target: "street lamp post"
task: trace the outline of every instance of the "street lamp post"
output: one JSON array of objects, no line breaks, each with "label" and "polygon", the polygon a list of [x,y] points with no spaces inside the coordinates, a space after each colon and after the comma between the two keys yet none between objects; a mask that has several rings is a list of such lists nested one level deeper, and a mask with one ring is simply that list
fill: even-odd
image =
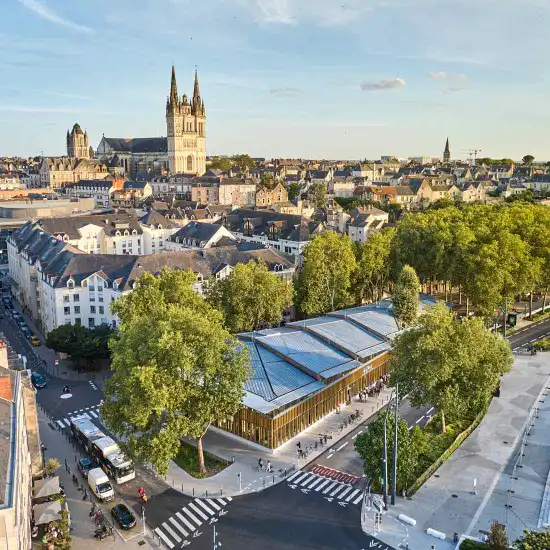
[{"label": "street lamp post", "polygon": [[393,398],[394,392],[393,388],[386,409],[386,414],[384,418],[384,436],[383,455],[382,460],[383,490],[384,508],[387,512],[388,508],[388,479],[387,456],[387,421],[389,409]]},{"label": "street lamp post", "polygon": [[396,384],[395,406],[394,423],[394,435],[393,458],[392,485],[391,500],[391,504],[395,506],[396,500],[397,471],[397,456],[398,434],[398,417],[399,397],[399,393],[398,384]]}]

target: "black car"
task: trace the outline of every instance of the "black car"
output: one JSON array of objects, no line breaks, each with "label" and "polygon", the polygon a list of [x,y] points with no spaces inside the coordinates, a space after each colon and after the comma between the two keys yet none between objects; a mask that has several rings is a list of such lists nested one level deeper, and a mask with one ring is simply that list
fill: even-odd
[{"label": "black car", "polygon": [[111,514],[113,518],[119,525],[123,530],[128,530],[136,525],[136,518],[129,508],[125,504],[121,503],[114,506],[111,510]]},{"label": "black car", "polygon": [[89,458],[85,457],[79,460],[77,464],[78,469],[82,474],[86,479],[88,474],[89,470],[100,467],[99,466],[99,465]]},{"label": "black car", "polygon": [[37,372],[32,372],[31,375],[31,381],[35,388],[40,389],[46,387],[47,383],[47,381],[45,377],[39,373]]}]

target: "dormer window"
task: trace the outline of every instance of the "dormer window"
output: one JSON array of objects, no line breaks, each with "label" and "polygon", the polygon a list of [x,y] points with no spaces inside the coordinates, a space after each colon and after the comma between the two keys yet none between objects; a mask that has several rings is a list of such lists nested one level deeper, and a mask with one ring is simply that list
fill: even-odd
[{"label": "dormer window", "polygon": [[113,282],[113,290],[116,290],[114,291],[118,290],[118,284],[117,282]]},{"label": "dormer window", "polygon": [[75,283],[73,279],[71,277],[67,282],[67,288],[70,289],[74,289],[75,285]]},{"label": "dormer window", "polygon": [[69,240],[69,239],[68,235],[64,235],[63,237],[63,241],[66,242],[70,241]]},{"label": "dormer window", "polygon": [[201,282],[203,282],[203,278],[202,274],[198,273],[197,272],[196,278],[197,282],[203,283]]},{"label": "dormer window", "polygon": [[83,281],[82,282],[82,287],[85,288],[89,285],[88,284],[86,280],[85,280]]},{"label": "dormer window", "polygon": [[127,230],[124,231],[124,236],[128,236],[129,235],[129,231]]},{"label": "dormer window", "polygon": [[120,230],[119,232],[118,229],[115,233],[115,236],[121,236]]},{"label": "dormer window", "polygon": [[134,229],[132,232],[132,235],[137,235],[137,230]]}]

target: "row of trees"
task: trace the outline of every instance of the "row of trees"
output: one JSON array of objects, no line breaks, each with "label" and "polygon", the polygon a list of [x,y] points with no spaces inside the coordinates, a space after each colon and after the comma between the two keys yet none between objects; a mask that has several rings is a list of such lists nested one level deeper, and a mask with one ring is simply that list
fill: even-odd
[{"label": "row of trees", "polygon": [[73,325],[67,324],[61,325],[49,333],[46,340],[46,346],[56,351],[70,355],[73,361],[77,367],[85,366],[89,368],[95,368],[97,360],[109,358],[108,342],[113,330],[107,325],[103,324],[92,328],[88,328],[81,325]]}]

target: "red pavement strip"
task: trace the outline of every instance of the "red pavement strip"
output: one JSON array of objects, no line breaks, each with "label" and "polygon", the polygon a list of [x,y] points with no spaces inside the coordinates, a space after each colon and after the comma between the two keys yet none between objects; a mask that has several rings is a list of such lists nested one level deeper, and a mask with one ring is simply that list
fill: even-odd
[{"label": "red pavement strip", "polygon": [[340,482],[354,484],[358,482],[362,478],[349,474],[330,468],[316,464],[311,468],[311,471],[320,475],[340,481]]}]

